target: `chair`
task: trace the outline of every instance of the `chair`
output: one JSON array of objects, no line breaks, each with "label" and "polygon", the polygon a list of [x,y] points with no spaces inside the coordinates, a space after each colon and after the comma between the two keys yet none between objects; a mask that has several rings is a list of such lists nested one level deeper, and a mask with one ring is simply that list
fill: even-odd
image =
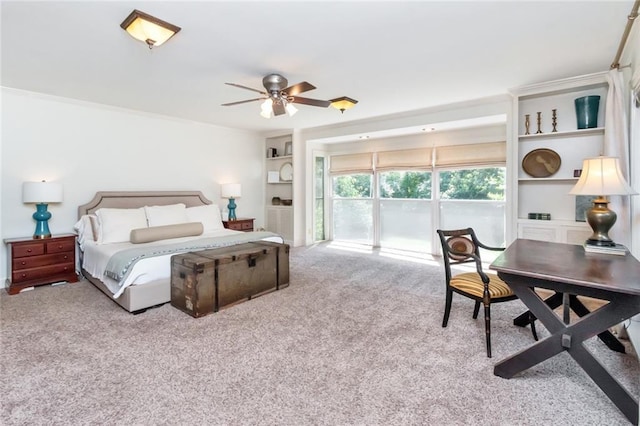
[{"label": "chair", "polygon": [[[456,230],[437,230],[442,246],[446,280],[446,303],[442,327],[446,327],[448,322],[452,303],[452,297],[454,292],[474,300],[475,304],[472,318],[477,319],[481,302],[484,306],[485,326],[487,355],[491,359],[490,312],[491,303],[506,302],[517,298],[508,285],[497,276],[483,271],[479,248],[495,251],[501,251],[505,248],[490,247],[481,243],[472,228]],[[467,263],[475,262],[477,272],[469,272],[452,275],[451,265]],[[534,318],[530,318],[534,339],[538,340],[534,322]]]}]

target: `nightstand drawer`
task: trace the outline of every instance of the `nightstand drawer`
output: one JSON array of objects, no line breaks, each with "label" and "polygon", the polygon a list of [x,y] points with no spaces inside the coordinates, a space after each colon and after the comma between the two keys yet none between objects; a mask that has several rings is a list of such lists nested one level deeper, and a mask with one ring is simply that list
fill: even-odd
[{"label": "nightstand drawer", "polygon": [[45,250],[45,244],[41,242],[36,242],[34,243],[15,245],[13,247],[12,253],[14,258],[40,255],[44,254]]},{"label": "nightstand drawer", "polygon": [[249,232],[253,231],[254,227],[254,218],[239,218],[236,220],[223,220],[223,224],[225,228],[238,231]]},{"label": "nightstand drawer", "polygon": [[46,242],[46,251],[48,254],[74,251],[75,239],[71,238],[69,239],[52,242]]},{"label": "nightstand drawer", "polygon": [[18,283],[43,278],[51,277],[56,275],[67,274],[75,272],[75,265],[73,261],[71,263],[39,267],[35,268],[16,271],[13,271],[12,276],[12,283]]},{"label": "nightstand drawer", "polygon": [[242,227],[243,223],[235,221],[229,221],[227,227],[232,230],[238,230],[238,231],[242,230]]},{"label": "nightstand drawer", "polygon": [[60,253],[47,255],[43,255],[31,257],[26,257],[14,259],[12,263],[12,267],[14,271],[19,270],[51,265],[70,263],[74,261],[74,252],[67,252],[65,253]]}]

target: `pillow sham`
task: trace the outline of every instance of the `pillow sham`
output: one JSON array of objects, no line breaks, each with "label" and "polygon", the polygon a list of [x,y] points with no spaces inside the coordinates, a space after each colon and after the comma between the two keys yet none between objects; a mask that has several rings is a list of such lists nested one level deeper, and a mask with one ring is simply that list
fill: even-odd
[{"label": "pillow sham", "polygon": [[189,222],[201,222],[204,228],[203,232],[206,233],[212,231],[224,229],[219,207],[215,204],[209,204],[211,205],[206,205],[186,208],[187,217]]},{"label": "pillow sham", "polygon": [[179,224],[188,222],[186,211],[186,205],[182,203],[177,204],[160,206],[145,206],[144,208],[147,219],[148,226],[151,227]]},{"label": "pillow sham", "polygon": [[130,241],[134,244],[144,243],[168,239],[191,236],[201,235],[203,232],[203,227],[202,223],[196,222],[186,223],[134,229],[130,233]]},{"label": "pillow sham", "polygon": [[96,215],[99,223],[99,227],[98,244],[104,244],[122,242],[128,242],[130,239],[130,233],[132,229],[143,228],[147,227],[147,220],[144,208],[128,209],[106,208],[102,208],[96,211]]}]

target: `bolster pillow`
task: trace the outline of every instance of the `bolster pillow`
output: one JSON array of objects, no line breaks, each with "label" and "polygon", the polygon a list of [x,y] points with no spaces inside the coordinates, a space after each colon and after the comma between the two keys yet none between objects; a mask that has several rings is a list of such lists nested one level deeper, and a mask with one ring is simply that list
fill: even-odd
[{"label": "bolster pillow", "polygon": [[201,235],[203,232],[203,225],[199,222],[192,222],[188,223],[141,228],[131,230],[130,237],[131,243],[137,244],[175,238]]}]

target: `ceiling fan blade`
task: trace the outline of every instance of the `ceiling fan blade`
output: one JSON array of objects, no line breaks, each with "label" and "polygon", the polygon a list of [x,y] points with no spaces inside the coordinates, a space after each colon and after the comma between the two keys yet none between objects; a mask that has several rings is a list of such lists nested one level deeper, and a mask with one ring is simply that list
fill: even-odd
[{"label": "ceiling fan blade", "polygon": [[265,95],[267,95],[267,93],[263,91],[255,89],[249,87],[234,83],[225,83],[225,84],[236,87],[252,91]]},{"label": "ceiling fan blade", "polygon": [[282,102],[274,102],[272,107],[274,115],[277,116],[285,114],[285,108]]},{"label": "ceiling fan blade", "polygon": [[320,100],[313,99],[295,96],[293,96],[290,102],[320,107],[328,107],[331,103],[330,101]]},{"label": "ceiling fan blade", "polygon": [[309,83],[307,81],[296,84],[284,89],[283,92],[290,96],[294,96],[300,93],[301,93],[315,89],[316,87]]},{"label": "ceiling fan blade", "polygon": [[239,101],[223,104],[220,105],[222,106],[231,106],[245,103],[263,100],[267,98],[262,97],[264,98],[256,98],[247,100]]}]

